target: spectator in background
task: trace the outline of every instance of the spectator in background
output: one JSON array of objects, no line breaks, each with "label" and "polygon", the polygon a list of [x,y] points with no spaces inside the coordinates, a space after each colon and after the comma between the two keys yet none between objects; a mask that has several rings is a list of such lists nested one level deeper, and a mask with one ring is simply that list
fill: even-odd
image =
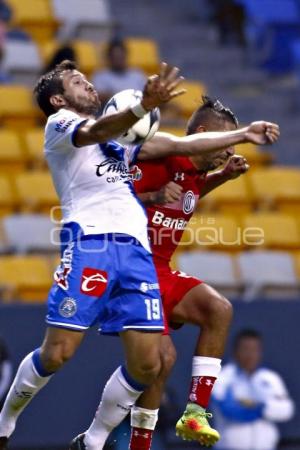
[{"label": "spectator in background", "polygon": [[106,56],[107,68],[94,74],[92,82],[95,88],[99,93],[101,100],[103,104],[113,95],[117,92],[127,89],[132,89],[143,90],[146,80],[146,76],[142,71],[128,67],[127,58],[128,55],[125,43],[119,39],[114,39],[107,44]]},{"label": "spectator in background", "polygon": [[42,74],[47,73],[54,69],[58,64],[65,60],[70,60],[76,62],[77,62],[76,52],[75,51],[71,43],[66,41],[60,45],[52,56],[50,60],[44,69],[43,68]]},{"label": "spectator in background", "polygon": [[223,450],[276,450],[279,439],[279,433],[275,423],[287,421],[294,415],[294,405],[280,376],[273,371],[260,366],[262,355],[262,339],[259,333],[253,330],[242,330],[236,337],[234,343],[234,362],[225,365],[214,387],[213,396],[215,408],[215,414],[216,428],[220,431],[221,439],[216,447]]},{"label": "spectator in background", "polygon": [[244,6],[236,0],[212,0],[214,12],[213,15],[213,19],[218,28],[220,45],[232,44],[236,44],[244,47],[246,45],[245,30],[244,31],[246,17],[245,10]]},{"label": "spectator in background", "polygon": [[11,18],[12,14],[11,8],[9,6],[4,0],[0,0],[0,47],[3,47],[4,42],[6,37],[7,25]]},{"label": "spectator in background", "polygon": [[10,360],[7,348],[4,341],[0,338],[0,410],[1,410],[12,379],[12,364]]},{"label": "spectator in background", "polygon": [[0,84],[3,84],[8,83],[12,81],[12,79],[10,75],[3,67],[3,63],[4,51],[5,51],[3,47],[0,46]]}]

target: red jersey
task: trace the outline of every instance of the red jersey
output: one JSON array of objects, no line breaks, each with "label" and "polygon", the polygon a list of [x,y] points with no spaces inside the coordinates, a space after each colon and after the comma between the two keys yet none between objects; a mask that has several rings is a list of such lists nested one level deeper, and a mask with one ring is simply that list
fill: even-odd
[{"label": "red jersey", "polygon": [[200,193],[206,181],[206,173],[198,171],[188,157],[175,157],[173,156],[144,162],[139,162],[138,165],[142,172],[142,178],[135,182],[135,188],[137,193],[153,192],[158,191],[169,182],[173,181],[182,186],[183,189],[181,197],[177,202],[164,205],[151,205],[147,207],[148,225],[149,235],[155,263],[169,262],[180,241],[185,228],[193,213],[197,205]]}]

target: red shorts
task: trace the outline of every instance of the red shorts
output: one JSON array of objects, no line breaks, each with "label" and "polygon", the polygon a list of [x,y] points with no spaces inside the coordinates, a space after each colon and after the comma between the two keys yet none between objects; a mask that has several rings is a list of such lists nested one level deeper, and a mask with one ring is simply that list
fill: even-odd
[{"label": "red shorts", "polygon": [[171,320],[171,315],[174,308],[178,303],[182,300],[186,293],[199,284],[204,282],[192,276],[190,276],[180,271],[172,271],[170,267],[166,265],[162,266],[156,265],[156,267],[164,311],[165,325],[164,335],[169,335],[169,327],[174,328],[180,328],[172,325]]}]

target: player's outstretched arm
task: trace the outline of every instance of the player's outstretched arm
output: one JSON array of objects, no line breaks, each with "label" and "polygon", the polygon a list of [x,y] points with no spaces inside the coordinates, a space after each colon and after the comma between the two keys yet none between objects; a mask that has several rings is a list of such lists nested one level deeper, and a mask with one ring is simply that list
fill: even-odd
[{"label": "player's outstretched arm", "polygon": [[149,77],[143,91],[143,96],[141,100],[137,100],[135,105],[121,112],[107,116],[100,117],[98,120],[90,120],[86,122],[78,129],[75,140],[77,146],[84,146],[96,143],[102,143],[119,136],[125,132],[149,111],[168,102],[174,98],[185,93],[185,89],[176,89],[183,79],[179,74],[179,69],[162,62],[160,69],[160,74]]},{"label": "player's outstretched arm", "polygon": [[138,159],[144,160],[169,156],[194,156],[203,153],[208,153],[237,144],[251,142],[259,145],[272,144],[278,140],[280,134],[278,125],[270,122],[261,121],[252,123],[248,126],[238,130],[223,132],[211,132],[199,133],[183,137],[179,137],[166,133],[156,133],[152,139],[144,143],[141,150],[138,155]]},{"label": "player's outstretched arm", "polygon": [[210,192],[228,181],[235,179],[249,170],[249,165],[244,157],[239,155],[232,155],[222,169],[215,172],[207,175],[205,183],[201,190],[200,198],[202,198]]}]

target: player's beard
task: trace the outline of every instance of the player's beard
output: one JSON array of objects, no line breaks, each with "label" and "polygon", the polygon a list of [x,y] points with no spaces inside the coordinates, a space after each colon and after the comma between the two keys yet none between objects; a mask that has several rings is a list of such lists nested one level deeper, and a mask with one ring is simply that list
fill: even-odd
[{"label": "player's beard", "polygon": [[101,104],[100,100],[93,102],[92,101],[85,98],[81,99],[82,100],[77,100],[72,97],[65,95],[64,97],[67,103],[67,106],[74,110],[75,111],[81,114],[84,114],[88,116],[92,116],[95,117],[99,113]]}]

